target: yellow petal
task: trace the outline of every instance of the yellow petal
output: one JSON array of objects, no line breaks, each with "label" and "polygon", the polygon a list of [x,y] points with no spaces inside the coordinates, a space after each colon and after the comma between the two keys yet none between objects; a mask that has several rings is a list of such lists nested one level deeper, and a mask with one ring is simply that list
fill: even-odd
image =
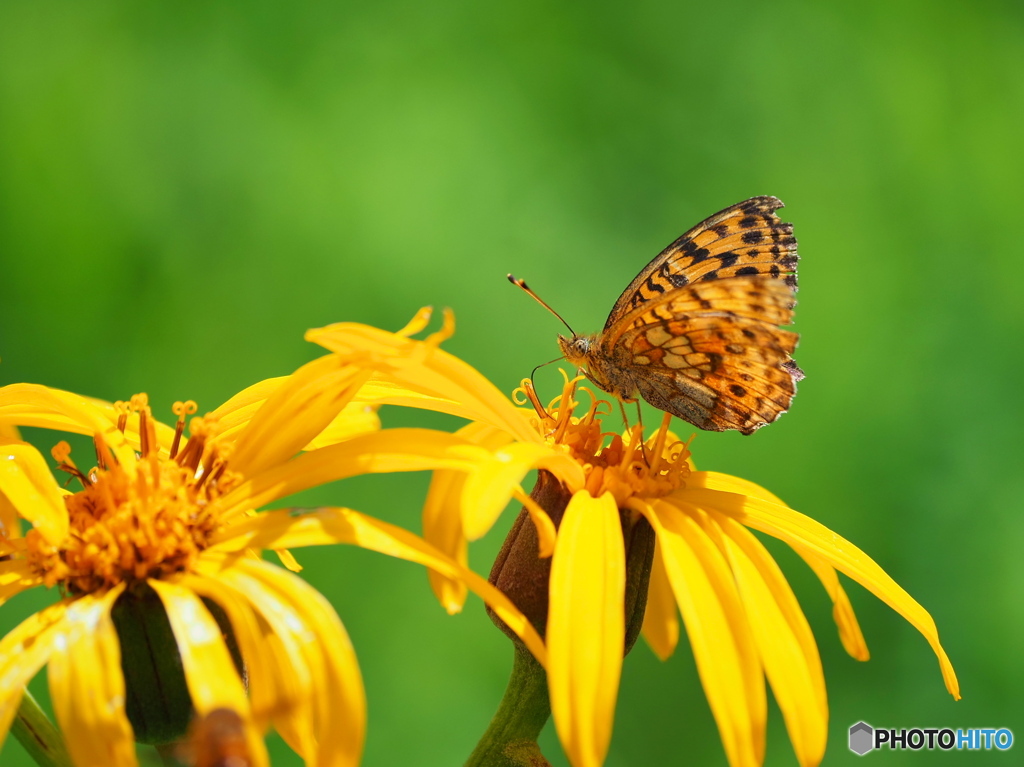
[{"label": "yellow petal", "polygon": [[287,375],[265,379],[244,389],[230,398],[210,413],[209,417],[217,421],[221,434],[228,432],[234,432],[248,424],[252,417],[269,397],[289,380]]},{"label": "yellow petal", "polygon": [[[578,463],[564,454],[556,453],[548,444],[514,443],[494,451],[493,460],[481,462],[469,476],[466,481],[463,494],[463,527],[469,540],[477,540],[488,532],[511,499],[515,490],[529,471],[543,462],[554,461],[566,464],[570,473],[583,473]],[[575,489],[583,486],[581,481]]]},{"label": "yellow petal", "polygon": [[656,544],[650,576],[646,607],[642,629],[642,635],[657,657],[663,661],[672,655],[678,643],[679,635],[679,624],[677,608],[660,550],[660,544]]},{"label": "yellow petal", "polygon": [[[866,661],[871,657],[851,603],[837,576],[835,569],[819,556],[806,547],[790,543],[791,547],[807,564],[818,577],[833,603],[833,618],[837,626],[842,644],[848,653],[857,660]],[[765,488],[742,478],[713,472],[694,472],[687,481],[690,487],[703,487],[757,497],[786,507],[784,502]]]},{"label": "yellow petal", "polygon": [[959,687],[954,670],[939,641],[937,629],[930,615],[876,563],[856,546],[814,520],[787,507],[754,497],[709,489],[687,488],[686,499],[705,508],[712,508],[734,517],[740,523],[766,533],[797,547],[806,548],[858,582],[895,610],[923,634],[937,656],[947,690],[959,700]]},{"label": "yellow petal", "polygon": [[0,643],[0,693],[0,748],[20,705],[24,688],[49,659],[62,628],[67,603],[61,602],[32,615],[4,636]]},{"label": "yellow petal", "polygon": [[357,402],[350,402],[322,431],[303,447],[303,451],[309,451],[347,440],[360,435],[378,431],[381,427],[381,421],[375,409],[368,405]]},{"label": "yellow petal", "polygon": [[0,562],[0,605],[15,595],[42,583],[42,578],[38,576],[26,560],[22,559],[10,559]]},{"label": "yellow petal", "polygon": [[3,492],[0,492],[0,540],[10,541],[22,537],[22,532],[16,507],[10,501]]},{"label": "yellow petal", "polygon": [[[466,566],[468,562],[468,546],[462,527],[462,494],[467,474],[461,471],[439,470],[433,473],[423,512],[423,538],[461,565]],[[464,583],[444,577],[432,570],[427,571],[432,590],[448,613],[453,614],[460,612],[468,592]],[[489,450],[494,450],[507,444],[511,438],[504,432],[488,425],[473,422],[466,425],[456,431],[457,436]]]},{"label": "yellow petal", "polygon": [[353,323],[340,323],[323,328],[308,331],[305,338],[341,355],[368,354],[374,360],[375,378],[380,381],[387,381],[431,397],[458,403],[462,406],[460,415],[498,427],[523,442],[541,442],[540,438],[527,419],[490,381],[471,366],[438,347],[434,341],[417,341],[364,325]]},{"label": "yellow petal", "polygon": [[299,691],[287,682],[295,674],[289,669],[279,669],[274,666],[279,659],[269,638],[270,630],[258,620],[247,597],[233,588],[221,578],[196,575],[184,575],[179,582],[181,586],[217,604],[227,616],[246,667],[248,693],[254,719],[261,728],[267,726],[274,716],[278,715],[297,704]]},{"label": "yellow petal", "polygon": [[516,487],[513,496],[522,503],[534,525],[538,540],[538,557],[543,559],[553,556],[556,539],[556,530],[552,519],[545,510],[519,487]]},{"label": "yellow petal", "polygon": [[389,378],[384,377],[379,373],[374,373],[356,395],[352,401],[374,407],[385,405],[412,407],[446,413],[460,417],[469,418],[474,414],[472,410],[451,398],[432,395],[420,389],[411,388]]},{"label": "yellow petal", "polygon": [[263,512],[232,528],[231,537],[222,537],[214,549],[224,552],[346,543],[424,565],[450,578],[461,580],[475,593],[520,637],[542,665],[546,663],[546,652],[539,636],[523,615],[504,594],[479,576],[449,558],[422,539],[403,529],[360,514],[352,510],[340,508],[325,508],[300,516],[293,516],[290,510]]},{"label": "yellow petal", "polygon": [[777,564],[761,543],[744,527],[729,517],[713,512],[702,520],[705,528],[727,556],[769,681],[782,713],[801,767],[816,767],[823,757],[827,739],[828,710],[823,670],[814,637],[796,598]]},{"label": "yellow petal", "polygon": [[229,516],[263,506],[275,500],[324,483],[360,474],[427,470],[443,468],[470,471],[479,461],[491,459],[489,452],[454,435],[429,429],[390,429],[365,435],[301,455],[252,477],[222,498],[222,514]]},{"label": "yellow petal", "polygon": [[369,376],[369,372],[345,363],[339,357],[327,355],[304,365],[286,379],[285,383],[274,390],[249,421],[245,429],[238,435],[231,461],[232,470],[248,475],[253,475],[279,464],[297,453],[331,423]]},{"label": "yellow petal", "polygon": [[552,714],[559,737],[574,767],[596,767],[603,763],[610,742],[624,649],[625,621],[624,617],[625,557],[620,517],[613,495],[607,493],[596,499],[583,490],[571,497],[559,528],[551,569],[547,639],[550,656],[548,674]]},{"label": "yellow petal", "polygon": [[109,411],[87,398],[65,391],[34,384],[10,384],[0,389],[0,422],[5,422],[9,425],[36,426],[89,435],[100,435],[122,465],[134,464],[134,453],[123,435],[116,427],[116,419],[112,419]]},{"label": "yellow petal", "polygon": [[[424,539],[464,568],[468,563],[468,545],[462,528],[461,503],[464,485],[467,476],[466,472],[451,470],[439,470],[434,472],[424,507],[423,516]],[[431,587],[439,601],[449,614],[455,614],[462,610],[468,591],[464,583],[460,580],[449,578],[433,570],[427,570]]]},{"label": "yellow petal", "polygon": [[42,455],[33,447],[25,443],[9,443],[0,446],[0,490],[17,510],[19,515],[30,522],[49,543],[56,545],[67,536],[69,528],[68,513],[59,487]]},{"label": "yellow petal", "polygon": [[348,635],[331,605],[322,595],[303,580],[266,562],[246,560],[238,568],[273,595],[279,603],[291,606],[305,630],[305,641],[314,641],[323,658],[323,676],[318,682],[325,691],[327,705],[321,705],[318,710],[315,732],[318,743],[317,764],[326,767],[349,767],[359,764],[365,736],[366,714],[365,694],[356,656]]},{"label": "yellow petal", "polygon": [[256,640],[266,658],[265,673],[270,675],[259,682],[255,668],[249,673],[254,709],[257,704],[255,684],[272,696],[271,717],[274,726],[293,750],[309,759],[316,753],[316,740],[314,735],[316,706],[330,706],[327,690],[313,680],[324,680],[324,662],[317,638],[308,632],[303,622],[292,608],[281,603],[274,594],[255,579],[234,568],[237,559],[233,556],[215,553],[207,550],[196,565],[205,584],[218,583],[236,596],[238,601],[247,603],[259,616],[258,622],[262,640]]},{"label": "yellow petal", "polygon": [[691,515],[668,503],[660,502],[653,507],[648,506],[643,512],[655,530],[669,580],[686,626],[698,671],[718,728],[731,767],[759,767],[763,761],[766,717],[766,699],[763,673],[746,617],[728,565],[718,549]]},{"label": "yellow petal", "polygon": [[151,579],[147,581],[161,599],[177,642],[185,673],[187,684],[197,712],[204,714],[223,706],[241,713],[249,708],[242,684],[223,639],[221,630],[199,597],[189,589],[177,584]]},{"label": "yellow petal", "polygon": [[118,635],[110,615],[111,607],[124,588],[120,585],[101,596],[83,595],[67,605],[64,622],[49,663],[49,685],[56,717],[64,734],[69,753],[77,765],[107,765],[128,766],[137,764],[133,731],[125,711],[125,684],[121,666],[121,653]]},{"label": "yellow petal", "polygon": [[274,549],[284,567],[292,572],[296,573],[301,572],[303,568],[289,550],[285,549]]},{"label": "yellow petal", "polygon": [[852,605],[840,582],[835,568],[809,550],[793,545],[792,547],[804,560],[820,580],[833,603],[832,615],[837,626],[842,644],[849,655],[859,661],[866,661],[870,659],[870,654]]},{"label": "yellow petal", "polygon": [[[270,395],[288,381],[288,376],[283,376],[264,380],[247,388],[227,401],[209,415],[218,422],[218,440],[235,441]],[[360,434],[378,430],[381,423],[373,407],[362,401],[353,401],[348,403],[324,429],[301,449],[308,451],[346,440]]]},{"label": "yellow petal", "polygon": [[21,383],[0,387],[0,420],[10,425],[24,425],[68,431],[89,435],[103,431],[111,425],[110,420],[86,398],[69,392],[36,384]]},{"label": "yellow petal", "polygon": [[242,683],[226,645],[220,628],[197,594],[189,589],[174,583],[149,578],[148,583],[161,599],[177,644],[189,693],[197,714],[204,716],[219,708],[227,708],[237,713],[246,724],[247,742],[251,756],[260,765],[269,763],[261,734],[253,723],[248,700]]}]

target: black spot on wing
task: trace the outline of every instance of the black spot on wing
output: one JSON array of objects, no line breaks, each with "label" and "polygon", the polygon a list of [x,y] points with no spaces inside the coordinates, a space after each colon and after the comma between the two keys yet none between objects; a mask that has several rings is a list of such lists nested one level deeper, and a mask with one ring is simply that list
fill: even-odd
[{"label": "black spot on wing", "polygon": [[729,252],[719,256],[721,263],[720,268],[727,268],[733,266],[739,258],[739,255],[733,252]]},{"label": "black spot on wing", "polygon": [[706,248],[699,248],[692,240],[688,238],[679,243],[680,249],[690,258],[692,264],[699,263],[707,259],[710,255],[710,251]]},{"label": "black spot on wing", "polygon": [[661,266],[660,272],[663,278],[677,288],[683,287],[689,284],[689,279],[685,274],[673,272],[670,263],[667,262]]},{"label": "black spot on wing", "polygon": [[650,291],[658,293],[664,293],[665,291],[664,287],[657,283],[653,281],[653,274],[646,279],[645,285]]}]

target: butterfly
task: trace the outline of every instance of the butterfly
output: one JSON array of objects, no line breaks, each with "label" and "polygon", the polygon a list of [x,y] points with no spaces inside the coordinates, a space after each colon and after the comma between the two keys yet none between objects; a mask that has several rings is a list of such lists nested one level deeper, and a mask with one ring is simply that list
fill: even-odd
[{"label": "butterfly", "polygon": [[[787,411],[804,374],[792,359],[799,335],[781,327],[792,323],[798,258],[792,224],[781,222],[774,212],[784,206],[776,197],[759,196],[734,204],[703,221],[670,244],[641,271],[616,301],[601,333],[557,337],[564,359],[582,369],[595,385],[624,402],[634,402],[638,394],[650,404],[708,431],[736,430],[749,435]],[[532,294],[524,282],[508,277]]]}]

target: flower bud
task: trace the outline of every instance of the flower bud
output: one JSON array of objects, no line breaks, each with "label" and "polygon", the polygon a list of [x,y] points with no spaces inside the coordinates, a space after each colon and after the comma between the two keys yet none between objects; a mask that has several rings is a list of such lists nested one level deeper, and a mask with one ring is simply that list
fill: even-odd
[{"label": "flower bud", "polygon": [[[535,526],[524,508],[516,519],[495,561],[490,574],[489,581],[507,595],[541,635],[545,636],[548,613],[551,558],[539,558],[538,553],[539,542]],[[620,510],[626,556],[627,573],[624,605],[626,622],[625,653],[629,652],[639,636],[643,621],[655,541],[654,532],[647,521],[628,510]],[[531,497],[549,515],[557,530],[572,494],[549,472],[540,469]],[[488,613],[495,625],[516,643],[521,641],[488,607]]]}]

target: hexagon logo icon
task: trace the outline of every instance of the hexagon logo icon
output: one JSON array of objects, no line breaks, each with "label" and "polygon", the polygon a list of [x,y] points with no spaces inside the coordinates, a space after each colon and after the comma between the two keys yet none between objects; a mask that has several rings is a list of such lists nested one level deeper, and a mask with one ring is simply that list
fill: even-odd
[{"label": "hexagon logo icon", "polygon": [[857,723],[849,728],[849,749],[859,755],[863,756],[874,748],[873,743],[873,727],[862,721]]}]

